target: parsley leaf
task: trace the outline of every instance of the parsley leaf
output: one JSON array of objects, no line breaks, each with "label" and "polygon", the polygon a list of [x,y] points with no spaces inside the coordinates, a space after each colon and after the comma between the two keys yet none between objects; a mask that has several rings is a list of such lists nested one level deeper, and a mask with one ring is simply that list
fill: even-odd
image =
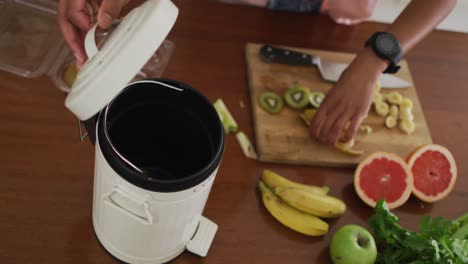
[{"label": "parsley leaf", "polygon": [[432,218],[428,216],[424,216],[419,223],[419,232],[413,232],[402,227],[398,224],[399,218],[389,210],[385,200],[381,199],[377,204],[374,210],[374,214],[369,218],[369,225],[373,231],[376,241],[379,246],[379,252],[376,263],[387,264],[399,263],[420,264],[457,264],[468,263],[468,231],[468,214],[456,220],[451,220],[440,217]]}]

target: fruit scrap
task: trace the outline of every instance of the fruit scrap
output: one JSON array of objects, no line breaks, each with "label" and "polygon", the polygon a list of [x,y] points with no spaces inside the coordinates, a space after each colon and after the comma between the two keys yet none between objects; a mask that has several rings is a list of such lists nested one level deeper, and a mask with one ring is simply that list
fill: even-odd
[{"label": "fruit scrap", "polygon": [[352,139],[346,142],[339,142],[335,144],[335,148],[346,154],[353,156],[359,156],[364,154],[364,151],[362,150],[357,150],[353,149],[354,143],[355,143],[354,139]]},{"label": "fruit scrap", "polygon": [[308,88],[304,86],[296,86],[296,87],[289,89],[286,91],[284,96],[285,100],[288,105],[289,106],[294,109],[301,109],[305,107],[309,104],[310,92],[309,88]]},{"label": "fruit scrap", "polygon": [[282,97],[277,94],[273,92],[263,92],[259,98],[259,105],[266,111],[270,113],[275,114],[279,113],[282,109],[284,104],[283,101]]},{"label": "fruit scrap", "polygon": [[329,225],[324,221],[317,217],[301,211],[287,204],[277,196],[260,180],[258,186],[262,195],[262,202],[270,214],[281,223],[293,230],[308,236],[322,236],[328,233]]},{"label": "fruit scrap", "polygon": [[317,91],[313,92],[311,92],[309,99],[310,104],[314,107],[317,108],[319,108],[322,102],[325,97],[325,94],[321,92]]},{"label": "fruit scrap", "polygon": [[238,126],[236,122],[227,108],[222,100],[223,99],[218,99],[214,104],[214,106],[219,116],[224,128],[226,133],[234,133],[238,131]]},{"label": "fruit scrap", "polygon": [[289,180],[282,176],[270,170],[264,170],[261,177],[262,181],[271,189],[273,189],[277,187],[281,187],[294,188],[321,195],[325,195],[329,192],[330,188],[327,186],[322,186],[308,185]]},{"label": "fruit scrap", "polygon": [[317,110],[313,109],[305,109],[300,115],[301,119],[304,121],[307,126],[310,126],[311,124],[311,122]]},{"label": "fruit scrap", "polygon": [[257,153],[256,152],[253,147],[253,146],[245,133],[241,131],[239,131],[236,135],[236,137],[238,141],[245,156],[252,159],[257,159],[258,157]]},{"label": "fruit scrap", "polygon": [[64,73],[63,74],[63,80],[67,86],[71,88],[76,78],[78,71],[75,63],[71,62],[67,67]]}]

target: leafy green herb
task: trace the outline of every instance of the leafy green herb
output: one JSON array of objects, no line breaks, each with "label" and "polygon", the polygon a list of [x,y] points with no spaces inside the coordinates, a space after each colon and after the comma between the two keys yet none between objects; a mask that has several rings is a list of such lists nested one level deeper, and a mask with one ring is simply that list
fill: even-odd
[{"label": "leafy green herb", "polygon": [[408,230],[402,227],[398,223],[399,218],[390,211],[384,199],[377,203],[374,213],[369,220],[369,224],[374,233],[376,241],[380,248],[376,263],[389,264],[401,263],[416,264],[457,264],[468,263],[468,227],[468,215],[463,216],[455,220],[450,220],[440,217],[432,218],[428,216],[423,217],[419,223],[419,233]]}]

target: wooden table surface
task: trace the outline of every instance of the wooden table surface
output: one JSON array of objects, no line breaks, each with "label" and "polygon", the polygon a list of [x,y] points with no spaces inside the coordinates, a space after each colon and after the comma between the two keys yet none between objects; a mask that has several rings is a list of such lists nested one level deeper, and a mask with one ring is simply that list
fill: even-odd
[{"label": "wooden table surface", "polygon": [[[91,222],[94,158],[94,150],[90,142],[79,142],[76,119],[64,106],[65,95],[56,89],[48,77],[25,79],[0,71],[0,263],[118,263],[99,244],[94,234]],[[328,244],[332,233],[345,224],[366,224],[372,210],[360,201],[353,189],[353,170],[259,163],[244,157],[235,137],[227,136],[226,152],[203,214],[220,226],[207,257],[203,259],[186,251],[170,263],[330,263],[328,256]],[[186,82],[200,90],[212,100],[222,97],[244,131],[253,139],[252,119],[243,49],[248,41],[336,51],[357,52],[372,33],[386,28],[383,24],[366,23],[352,27],[338,25],[325,16],[267,11],[259,8],[226,5],[206,0],[176,0],[180,10],[180,17],[169,37],[176,45],[176,49],[164,76]],[[413,198],[394,212],[401,217],[401,224],[409,228],[416,228],[418,219],[427,214],[452,218],[468,211],[468,164],[468,80],[468,35],[438,31],[433,33],[412,51],[407,57],[434,142],[449,147],[458,162],[459,179],[453,192],[448,198],[432,205],[422,203]],[[256,185],[261,173],[266,167],[298,181],[331,186],[331,194],[344,200],[350,208],[344,216],[330,222],[331,233],[321,238],[308,237],[287,229],[271,217],[262,204]],[[244,102],[245,108],[240,107],[240,101]]]}]

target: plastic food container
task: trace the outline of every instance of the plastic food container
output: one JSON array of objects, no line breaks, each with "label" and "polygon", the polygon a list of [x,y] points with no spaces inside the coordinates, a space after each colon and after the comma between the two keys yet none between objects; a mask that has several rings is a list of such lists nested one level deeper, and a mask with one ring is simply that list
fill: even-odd
[{"label": "plastic food container", "polygon": [[[64,77],[67,70],[74,61],[74,57],[66,45],[61,34],[56,18],[57,12],[57,1],[47,0],[0,0],[0,69],[26,78],[32,78],[47,75],[59,89],[69,93],[70,87]],[[133,81],[149,77],[156,78],[162,75],[169,61],[175,46],[170,40],[165,40],[160,47],[148,60],[145,66],[138,72]],[[96,35],[98,41],[106,38],[109,32],[101,32]]]}]

